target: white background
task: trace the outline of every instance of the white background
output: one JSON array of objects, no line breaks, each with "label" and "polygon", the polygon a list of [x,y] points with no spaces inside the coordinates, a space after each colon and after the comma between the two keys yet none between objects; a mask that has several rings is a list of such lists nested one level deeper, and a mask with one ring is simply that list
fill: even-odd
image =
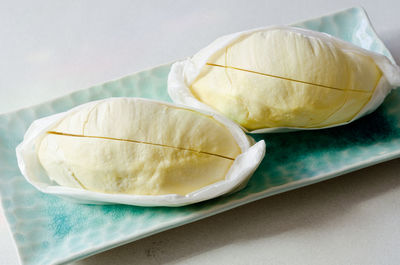
[{"label": "white background", "polygon": [[[113,79],[160,64],[190,56],[219,36],[236,31],[273,24],[287,24],[337,11],[354,6],[363,6],[368,13],[377,31],[392,52],[398,62],[400,57],[400,1],[344,1],[340,0],[324,1],[313,0],[305,1],[278,0],[270,1],[93,1],[0,1],[0,113],[12,111],[61,96],[72,91]],[[400,160],[394,160],[328,181],[252,203],[213,217],[161,233],[74,263],[75,265],[182,264],[400,264]],[[4,216],[0,212],[0,264],[17,265],[16,253],[6,227]]]}]

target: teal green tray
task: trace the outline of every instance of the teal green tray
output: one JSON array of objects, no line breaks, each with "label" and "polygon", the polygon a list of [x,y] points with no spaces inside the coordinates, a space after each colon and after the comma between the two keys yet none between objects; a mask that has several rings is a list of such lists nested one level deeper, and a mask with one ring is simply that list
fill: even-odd
[{"label": "teal green tray", "polygon": [[[262,164],[251,179],[247,187],[238,193],[189,206],[178,208],[152,208],[117,205],[108,206],[82,205],[75,204],[61,198],[41,193],[27,183],[19,171],[15,154],[15,147],[22,141],[24,133],[32,121],[38,118],[66,110],[86,102],[109,97],[128,96],[143,97],[169,101],[166,86],[170,65],[164,65],[70,94],[46,103],[7,114],[0,115],[0,195],[6,218],[15,241],[22,264],[31,265],[60,264],[83,258],[100,252],[159,232],[204,218],[262,198],[321,181],[355,170],[398,157],[400,153],[400,93],[394,90],[377,111],[349,125],[330,129],[279,134],[257,135],[256,140],[265,139],[267,144],[267,154]],[[389,52],[376,35],[364,11],[359,8],[353,8],[338,13],[297,24],[295,26],[326,32],[367,49],[386,55],[393,60]]]}]

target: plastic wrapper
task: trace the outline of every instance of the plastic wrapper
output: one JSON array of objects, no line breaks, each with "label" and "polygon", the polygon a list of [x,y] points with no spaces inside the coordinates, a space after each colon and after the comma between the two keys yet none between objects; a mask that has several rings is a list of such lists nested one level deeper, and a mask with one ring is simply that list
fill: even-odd
[{"label": "plastic wrapper", "polygon": [[260,31],[279,29],[300,33],[306,36],[315,37],[328,42],[333,42],[341,49],[363,54],[370,56],[383,74],[367,104],[349,121],[323,127],[313,128],[285,127],[271,127],[252,130],[247,130],[243,128],[244,131],[252,133],[265,133],[284,132],[296,130],[310,130],[328,128],[343,125],[351,122],[375,110],[383,101],[393,88],[400,86],[400,68],[383,55],[363,49],[357,46],[334,37],[328,34],[299,28],[284,26],[271,26],[273,27],[260,28],[236,33],[224,36],[219,38],[197,53],[195,57],[189,58],[183,61],[176,62],[172,67],[168,79],[168,92],[173,101],[177,103],[208,111],[219,113],[214,108],[198,100],[191,92],[189,87],[199,75],[206,64],[208,59],[221,50],[250,34]]},{"label": "plastic wrapper", "polygon": [[16,150],[18,165],[23,175],[29,183],[42,192],[68,198],[79,203],[94,204],[124,204],[142,206],[181,206],[206,200],[236,191],[244,187],[253,173],[261,162],[265,154],[265,142],[261,141],[255,144],[253,139],[244,134],[240,127],[229,120],[217,114],[194,109],[189,107],[176,105],[158,101],[145,99],[145,100],[197,111],[210,116],[224,125],[231,132],[242,152],[234,161],[227,174],[224,180],[217,182],[185,195],[170,194],[164,195],[144,195],[116,194],[95,192],[83,189],[60,186],[49,178],[39,161],[35,148],[35,143],[43,137],[49,129],[66,116],[71,113],[79,110],[92,104],[96,104],[96,101],[87,103],[76,107],[68,111],[39,119],[33,122],[25,134],[23,142],[19,144]]}]

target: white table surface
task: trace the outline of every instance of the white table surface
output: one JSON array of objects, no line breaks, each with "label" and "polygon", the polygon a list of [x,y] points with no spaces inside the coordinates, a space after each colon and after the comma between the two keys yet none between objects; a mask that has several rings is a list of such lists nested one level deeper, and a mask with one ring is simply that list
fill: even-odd
[{"label": "white table surface", "polygon": [[[220,35],[250,28],[273,24],[287,24],[354,6],[363,6],[367,11],[377,31],[399,62],[400,54],[400,1],[367,0],[363,1],[322,1],[314,0],[304,1],[282,0],[260,1],[85,1],[0,1],[0,114],[45,101],[70,92],[167,62],[190,56]],[[388,162],[294,191],[261,200],[200,221],[167,231],[85,259],[74,265],[182,264],[400,264],[400,159]],[[4,216],[0,212],[0,265],[18,265],[16,253],[8,233]]]}]

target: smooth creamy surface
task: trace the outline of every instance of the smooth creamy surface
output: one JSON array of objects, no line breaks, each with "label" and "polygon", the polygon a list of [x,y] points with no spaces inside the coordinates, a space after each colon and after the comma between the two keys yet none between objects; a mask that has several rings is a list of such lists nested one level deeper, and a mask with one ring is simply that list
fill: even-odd
[{"label": "smooth creamy surface", "polygon": [[241,152],[230,131],[222,124],[210,117],[194,111],[139,99],[116,98],[116,99],[101,101],[66,116],[53,128],[46,135],[37,146],[37,151],[40,162],[51,178],[61,185],[82,188],[94,191],[110,193],[122,193],[146,195],[175,194],[186,194],[223,179],[228,171],[234,160]]},{"label": "smooth creamy surface", "polygon": [[351,120],[369,101],[382,75],[380,70],[369,56],[351,51],[342,50],[336,43],[284,29],[270,29],[256,32],[239,39],[225,49],[211,57],[196,80],[190,86],[193,95],[203,102],[211,106],[248,129],[255,129],[269,127],[319,127],[333,125]]}]

